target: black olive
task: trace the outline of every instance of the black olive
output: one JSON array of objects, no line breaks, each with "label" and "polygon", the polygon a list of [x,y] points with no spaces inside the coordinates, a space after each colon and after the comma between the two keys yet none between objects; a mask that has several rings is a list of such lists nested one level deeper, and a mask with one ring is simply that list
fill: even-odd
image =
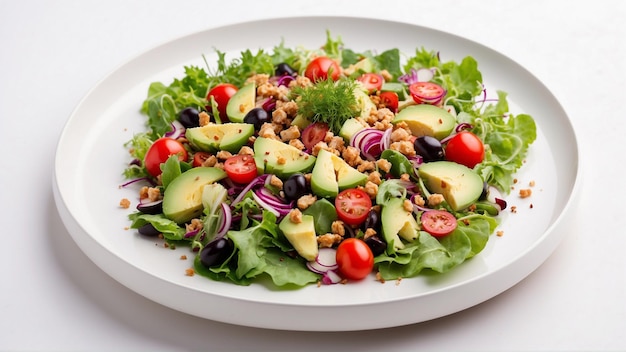
[{"label": "black olive", "polygon": [[444,159],[444,151],[441,142],[435,138],[430,136],[423,136],[417,138],[414,143],[415,150],[418,155],[422,156],[424,162],[436,161]]},{"label": "black olive", "polygon": [[244,117],[243,122],[254,125],[255,130],[260,130],[262,125],[270,120],[270,116],[267,111],[261,108],[252,108]]},{"label": "black olive", "polygon": [[297,200],[307,192],[307,188],[306,179],[303,174],[297,173],[290,176],[284,181],[283,186],[283,191],[287,199],[292,200]]},{"label": "black olive", "polygon": [[213,241],[209,243],[204,247],[200,253],[200,261],[204,267],[211,267],[218,266],[225,262],[232,253],[234,248],[234,245],[230,239],[222,237]]},{"label": "black olive", "polygon": [[155,237],[161,233],[150,223],[148,223],[138,228],[138,232],[142,235],[151,237]]},{"label": "black olive", "polygon": [[199,112],[197,109],[190,107],[182,109],[179,113],[178,119],[181,124],[186,128],[199,127]]},{"label": "black olive", "polygon": [[369,228],[376,230],[377,232],[380,226],[380,215],[376,210],[372,209],[373,210],[370,210],[367,217],[364,222],[362,226],[362,230],[364,231],[368,228]]},{"label": "black olive", "polygon": [[275,75],[277,76],[281,76],[286,75],[293,76],[297,73],[291,66],[286,63],[280,63],[276,66],[275,71]]},{"label": "black olive", "polygon": [[386,250],[387,246],[388,245],[377,236],[375,235],[369,237],[364,240],[365,242],[371,250],[374,256],[377,256],[381,254]]}]

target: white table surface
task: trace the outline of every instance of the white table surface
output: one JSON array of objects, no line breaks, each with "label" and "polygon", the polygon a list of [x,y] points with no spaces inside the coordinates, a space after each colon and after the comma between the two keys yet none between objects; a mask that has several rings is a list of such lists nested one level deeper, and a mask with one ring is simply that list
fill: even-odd
[{"label": "white table surface", "polygon": [[[620,1],[394,1],[352,1],[330,0],[304,1],[18,1],[0,0],[0,118],[3,124],[0,208],[2,251],[0,258],[0,350],[167,350],[264,351],[337,349],[360,351],[455,350],[626,350],[626,240],[622,221],[625,178],[624,135],[626,124],[623,109],[626,93],[626,2]],[[575,221],[568,228],[567,236],[549,259],[518,285],[482,304],[450,316],[423,323],[378,331],[339,333],[284,332],[227,325],[190,316],[156,304],[127,289],[100,270],[78,249],[59,218],[52,195],[52,176],[55,147],[63,127],[72,110],[92,86],[125,61],[161,43],[189,33],[234,22],[278,16],[332,14],[382,18],[424,25],[478,41],[512,58],[540,78],[564,106],[574,124],[580,141],[584,183]]]}]

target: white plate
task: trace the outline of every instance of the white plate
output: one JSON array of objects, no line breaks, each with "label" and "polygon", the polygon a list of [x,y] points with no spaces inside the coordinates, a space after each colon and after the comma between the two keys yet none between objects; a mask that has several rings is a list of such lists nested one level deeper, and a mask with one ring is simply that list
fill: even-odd
[{"label": "white plate", "polygon": [[[67,122],[59,142],[55,161],[54,190],[56,203],[64,223],[73,238],[86,255],[104,271],[130,289],[165,306],[200,317],[240,325],[287,330],[334,331],[382,328],[421,322],[457,312],[483,302],[508,289],[531,273],[552,253],[564,234],[559,230],[579,188],[579,163],[576,137],[566,113],[544,85],[518,64],[494,51],[469,40],[420,26],[370,19],[326,17],[272,19],[233,25],[209,30],[183,37],[150,50],[120,67],[93,88],[80,103]],[[206,54],[209,62],[215,59],[214,48],[233,54],[245,49],[272,48],[283,39],[286,46],[318,47],[324,43],[327,29],[334,35],[340,35],[347,47],[357,50],[398,48],[403,52],[412,54],[417,46],[439,51],[443,61],[459,60],[468,54],[477,59],[488,89],[508,91],[513,112],[532,114],[538,125],[538,137],[518,178],[518,188],[527,187],[530,181],[535,181],[532,198],[522,200],[512,193],[508,200],[511,206],[517,206],[517,213],[505,212],[502,227],[503,237],[493,236],[481,254],[445,275],[432,275],[381,284],[371,278],[358,283],[318,287],[314,285],[295,291],[278,290],[259,284],[243,287],[228,283],[214,282],[198,275],[186,276],[184,270],[192,266],[192,261],[179,259],[184,254],[192,257],[186,248],[166,249],[126,229],[128,211],[118,207],[121,198],[136,199],[136,190],[117,188],[124,181],[121,174],[130,158],[122,146],[135,133],[143,130],[145,119],[138,111],[151,81],[168,82],[183,74],[182,67],[187,64],[205,65],[201,55]]]}]

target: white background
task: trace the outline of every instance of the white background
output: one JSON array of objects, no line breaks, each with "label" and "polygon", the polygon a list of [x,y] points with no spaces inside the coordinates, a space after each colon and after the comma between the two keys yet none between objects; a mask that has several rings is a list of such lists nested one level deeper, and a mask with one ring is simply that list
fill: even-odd
[{"label": "white background", "polygon": [[[624,174],[624,131],[626,126],[623,110],[626,82],[626,2],[618,1],[401,1],[341,0],[294,1],[0,1],[0,115],[3,131],[0,173],[0,216],[2,247],[0,258],[0,350],[247,350],[264,351],[338,349],[361,351],[447,350],[626,350],[626,310],[626,243],[623,224]],[[68,115],[92,86],[124,62],[154,46],[186,34],[229,23],[276,16],[325,14],[373,17],[413,23],[449,32],[484,44],[512,58],[540,78],[564,106],[576,129],[580,143],[584,182],[575,220],[562,243],[541,267],[516,286],[489,301],[453,315],[425,323],[376,331],[341,333],[284,332],[234,326],[196,318],[161,306],[130,291],[102,272],[77,247],[62,224],[54,204],[51,187],[55,147]]]}]

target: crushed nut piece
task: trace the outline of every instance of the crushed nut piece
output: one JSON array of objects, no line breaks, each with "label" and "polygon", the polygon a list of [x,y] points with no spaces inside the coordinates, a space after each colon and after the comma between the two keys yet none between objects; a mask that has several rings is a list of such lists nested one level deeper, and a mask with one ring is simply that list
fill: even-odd
[{"label": "crushed nut piece", "polygon": [[127,198],[122,198],[124,199],[121,199],[119,204],[121,208],[128,209],[130,207],[131,203]]},{"label": "crushed nut piece", "polygon": [[532,192],[532,190],[530,189],[522,189],[520,190],[519,191],[519,196],[522,198],[526,198],[531,196]]}]

